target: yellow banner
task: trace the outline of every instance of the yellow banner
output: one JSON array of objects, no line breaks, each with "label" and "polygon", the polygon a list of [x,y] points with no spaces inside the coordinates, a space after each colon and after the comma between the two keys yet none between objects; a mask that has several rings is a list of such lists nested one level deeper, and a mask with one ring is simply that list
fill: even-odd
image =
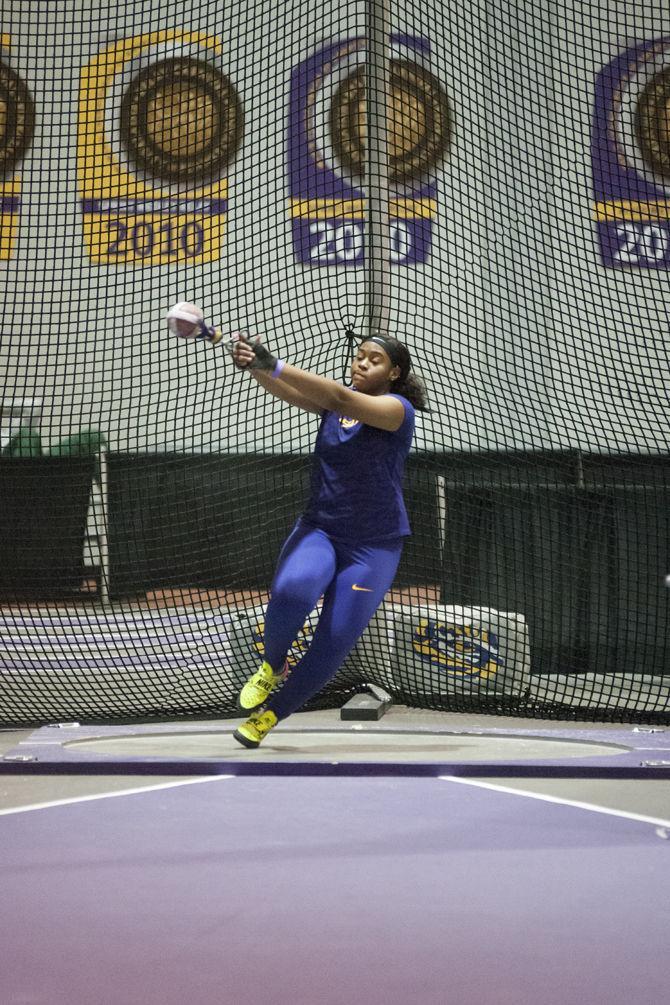
[{"label": "yellow banner", "polygon": [[[129,72],[129,63],[170,42],[166,51],[158,52],[158,60],[177,60],[195,75],[189,86],[197,86],[199,72],[204,77],[219,72],[211,65],[211,53],[221,54],[221,43],[214,36],[199,32],[168,30],[116,41],[104,49],[82,69],[80,80],[77,143],[77,160],[84,234],[92,262],[107,265],[153,266],[210,262],[220,258],[227,210],[228,183],[226,177],[216,177],[210,182],[189,185],[179,178],[151,177],[151,169],[144,163],[140,169],[125,150],[123,138],[125,103],[138,74]],[[155,97],[143,103],[141,94],[136,107],[148,108],[141,124],[145,132],[143,150],[152,150],[152,139],[160,138],[176,157],[181,147],[187,150],[197,130],[184,128],[180,113],[182,97],[168,70]],[[119,104],[117,92],[125,90],[127,94]],[[197,57],[197,47],[203,50],[201,63]]]},{"label": "yellow banner", "polygon": [[[0,261],[7,261],[11,259],[17,234],[20,208],[20,197],[21,187],[20,176],[16,175],[12,179],[0,181]],[[0,48],[9,52],[12,46],[12,39],[10,34],[2,32],[0,36]]]},{"label": "yellow banner", "polygon": [[21,183],[20,176],[16,175],[13,179],[0,182],[0,261],[7,261],[11,259],[18,230],[20,211],[20,203]]},{"label": "yellow banner", "polygon": [[177,262],[196,263],[217,260],[220,256],[225,224],[224,213],[219,213],[206,216],[191,214],[170,215],[164,214],[84,214],[84,232],[91,260],[97,264],[112,265],[118,264],[142,266],[164,265]]}]

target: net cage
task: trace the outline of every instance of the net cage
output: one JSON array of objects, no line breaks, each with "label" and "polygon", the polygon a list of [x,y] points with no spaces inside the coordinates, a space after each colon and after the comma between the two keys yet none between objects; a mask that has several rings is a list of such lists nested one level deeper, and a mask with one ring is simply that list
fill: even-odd
[{"label": "net cage", "polygon": [[[0,720],[3,724],[235,714],[235,695],[263,652],[264,611],[279,549],[305,503],[318,417],[271,396],[206,340],[179,339],[167,330],[165,312],[176,301],[194,302],[220,330],[258,332],[277,357],[347,384],[353,347],[373,331],[397,336],[408,346],[430,408],[419,413],[404,488],[412,529],[393,587],[333,680],[307,707],[334,707],[363,682],[377,683],[410,707],[537,716],[668,722],[669,435],[667,278],[670,261],[670,12],[659,0],[391,2],[155,0],[4,1],[0,29],[0,253],[2,281],[0,504]],[[296,667],[314,632],[318,607],[296,636],[288,661]]]}]

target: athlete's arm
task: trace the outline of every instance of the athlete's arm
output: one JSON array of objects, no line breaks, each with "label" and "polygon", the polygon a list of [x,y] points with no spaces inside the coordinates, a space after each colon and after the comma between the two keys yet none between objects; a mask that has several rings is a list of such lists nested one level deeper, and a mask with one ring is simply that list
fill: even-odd
[{"label": "athlete's arm", "polygon": [[242,339],[233,349],[233,356],[238,366],[249,367],[252,374],[261,373],[267,379],[262,382],[264,387],[280,397],[284,396],[284,390],[297,394],[292,403],[301,403],[300,407],[319,412],[327,410],[381,429],[394,432],[402,425],[405,413],[403,406],[399,400],[389,395],[366,395],[354,391],[329,378],[319,376],[287,364],[280,364],[281,368],[275,377],[270,375],[278,362],[267,349],[258,342],[252,343]]},{"label": "athlete's arm", "polygon": [[267,391],[274,396],[306,411],[321,415],[324,409],[320,407],[312,400],[290,387],[271,377],[269,373],[257,370],[250,370],[249,372],[258,383]]},{"label": "athlete's arm", "polygon": [[360,393],[347,388],[333,380],[313,374],[286,363],[277,378],[270,378],[297,391],[310,400],[321,409],[331,411],[346,417],[358,420],[370,426],[393,432],[399,429],[405,417],[404,407],[398,399],[389,395],[373,395]]},{"label": "athlete's arm", "polygon": [[267,370],[252,368],[250,365],[256,358],[253,348],[246,339],[240,338],[232,347],[230,351],[236,366],[241,369],[245,369],[267,392],[278,398],[303,410],[321,415],[324,410],[316,403],[298,391],[275,380]]}]

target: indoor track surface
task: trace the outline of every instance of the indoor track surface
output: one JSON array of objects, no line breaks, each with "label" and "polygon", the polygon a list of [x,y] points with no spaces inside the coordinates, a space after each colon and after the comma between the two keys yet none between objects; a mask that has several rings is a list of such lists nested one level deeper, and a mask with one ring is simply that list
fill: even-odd
[{"label": "indoor track surface", "polygon": [[[326,763],[322,752],[345,746],[337,711],[296,715],[257,752],[240,752],[247,762],[262,752],[268,770],[253,776],[225,770],[231,721],[140,727],[94,741],[52,743],[66,749],[60,768],[53,750],[48,773],[28,773],[32,762],[3,761],[12,772],[0,775],[1,919],[4,946],[0,993],[2,1005],[182,1005],[262,1001],[272,1005],[453,1003],[459,1005],[569,1005],[624,1005],[667,998],[666,960],[670,946],[670,783],[664,778],[615,778],[604,768],[647,742],[658,761],[666,731],[633,734],[632,727],[592,726],[391,710],[379,723],[362,724],[365,759],[372,764],[390,735],[394,750],[383,774],[353,773],[346,766],[341,774],[310,774],[304,765]],[[491,776],[393,773],[393,763],[401,763],[403,731],[408,752],[444,737],[435,763],[491,765]],[[147,776],[146,759],[203,760],[201,774]],[[35,748],[36,733],[0,733],[3,755]],[[596,765],[592,777],[556,777],[551,765],[585,762],[590,755]],[[537,768],[534,777],[501,776],[494,764],[520,757]],[[68,759],[74,746],[85,760],[94,748],[108,763],[75,773]],[[590,751],[568,749],[576,732],[589,734]],[[617,729],[629,733],[630,749],[612,739]],[[272,772],[284,758],[295,771]],[[477,748],[462,741],[478,735]]]}]

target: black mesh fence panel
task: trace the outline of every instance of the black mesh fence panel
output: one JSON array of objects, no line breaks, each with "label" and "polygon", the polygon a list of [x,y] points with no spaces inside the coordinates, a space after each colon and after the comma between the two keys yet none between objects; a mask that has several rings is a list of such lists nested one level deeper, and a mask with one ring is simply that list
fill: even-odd
[{"label": "black mesh fence panel", "polygon": [[[413,708],[568,718],[668,722],[670,522],[667,281],[670,256],[670,15],[663,4],[603,1],[419,3],[372,0],[218,3],[208,0],[80,0],[65,4],[4,0],[0,30],[0,271],[4,290],[0,350],[0,721],[4,724],[235,714],[235,694],[262,657],[265,608],[280,547],[306,504],[318,416],[276,399],[232,363],[224,344],[232,331],[259,334],[276,357],[348,385],[353,349],[367,335],[381,331],[404,341],[426,390],[429,410],[419,412],[404,488],[412,528],[392,590],[338,673],[307,707],[336,707],[363,682],[376,683]],[[165,313],[180,301],[199,305],[207,323],[225,334],[219,345],[170,333]],[[297,673],[320,612],[317,606],[294,642],[288,661]]]}]

